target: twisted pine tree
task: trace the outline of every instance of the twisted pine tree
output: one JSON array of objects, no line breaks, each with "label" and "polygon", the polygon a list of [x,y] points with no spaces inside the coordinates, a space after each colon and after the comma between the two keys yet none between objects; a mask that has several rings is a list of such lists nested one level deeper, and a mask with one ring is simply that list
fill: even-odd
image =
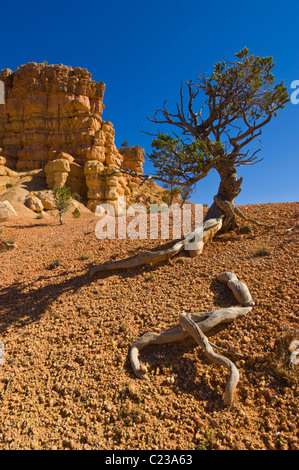
[{"label": "twisted pine tree", "polygon": [[[253,219],[247,219],[235,205],[235,199],[241,190],[242,178],[237,177],[237,167],[258,163],[258,153],[262,148],[260,137],[263,128],[289,100],[287,89],[282,82],[276,85],[272,70],[274,66],[273,58],[249,55],[249,49],[245,48],[236,54],[232,62],[222,61],[215,64],[211,77],[199,76],[196,82],[187,82],[188,100],[183,98],[183,83],[180,89],[180,100],[173,113],[168,110],[165,101],[162,109],[156,111],[154,118],[149,120],[157,124],[169,124],[173,130],[172,135],[163,132],[156,134],[152,144],[152,152],[149,156],[156,170],[156,175],[138,175],[145,180],[149,178],[158,180],[171,188],[181,188],[185,193],[189,191],[214,168],[220,176],[220,185],[213,204],[209,209],[202,225],[172,247],[162,251],[141,253],[134,258],[97,266],[92,269],[91,274],[109,269],[125,269],[168,259],[184,248],[192,256],[200,254],[204,244],[217,233],[228,231],[236,227],[236,215],[260,225],[265,225]],[[261,146],[253,150],[250,144],[258,138]],[[120,172],[131,172],[121,167]],[[202,240],[197,234],[203,233]]]},{"label": "twisted pine tree", "polygon": [[[175,131],[170,135],[166,133],[158,133],[152,144],[152,152],[149,157],[156,169],[156,178],[170,187],[174,186],[189,189],[206,176],[212,168],[216,169],[220,177],[220,186],[205,220],[223,215],[222,232],[236,227],[236,214],[234,200],[241,190],[242,179],[237,176],[237,166],[256,164],[259,160],[257,154],[263,148],[259,138],[263,128],[289,100],[287,89],[282,82],[276,85],[272,70],[274,66],[273,58],[250,55],[246,47],[234,56],[236,56],[233,62],[222,61],[214,64],[214,71],[210,77],[199,76],[196,82],[187,82],[188,96],[187,103],[183,96],[183,84],[180,89],[180,100],[173,113],[168,110],[165,102],[163,108],[156,111],[154,118],[149,120],[157,124],[169,124]],[[253,149],[249,144],[258,138],[260,142],[258,149]]]}]

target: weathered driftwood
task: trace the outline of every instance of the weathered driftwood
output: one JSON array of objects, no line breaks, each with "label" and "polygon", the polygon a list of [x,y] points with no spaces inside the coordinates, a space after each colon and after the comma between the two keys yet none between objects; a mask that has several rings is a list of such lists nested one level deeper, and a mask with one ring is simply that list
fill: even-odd
[{"label": "weathered driftwood", "polygon": [[156,251],[146,251],[137,255],[137,256],[123,260],[116,261],[111,263],[110,262],[94,266],[90,271],[90,277],[99,272],[135,268],[147,264],[152,264],[167,260],[168,260],[183,249],[187,251],[192,257],[198,255],[202,252],[204,244],[211,240],[220,229],[222,225],[223,215],[215,219],[210,219],[200,225],[192,232],[181,241],[177,242],[173,247],[164,250]]},{"label": "weathered driftwood", "polygon": [[[177,326],[161,333],[147,332],[135,341],[133,343],[129,354],[131,365],[136,376],[142,379],[148,379],[146,368],[140,364],[139,357],[138,357],[141,350],[147,346],[152,345],[159,345],[184,340],[190,336],[188,332],[184,331],[181,326]],[[252,309],[252,307],[231,307],[203,313],[189,313],[188,316],[193,322],[197,324],[203,334],[209,332],[217,326],[217,325],[234,321],[238,317],[248,314]],[[230,353],[230,351],[226,351],[226,353]],[[217,347],[214,344],[213,347]]]},{"label": "weathered driftwood", "polygon": [[232,291],[236,299],[241,305],[246,306],[254,306],[255,303],[247,286],[244,282],[239,281],[236,275],[230,272],[223,272],[217,276],[217,280],[223,283],[226,283],[227,285]]},{"label": "weathered driftwood", "polygon": [[239,374],[238,370],[233,362],[226,357],[215,352],[210,344],[208,338],[204,334],[198,324],[194,322],[190,316],[185,314],[181,314],[179,320],[181,327],[189,333],[201,347],[203,347],[208,357],[214,362],[218,364],[223,365],[229,370],[230,374],[229,378],[226,385],[223,400],[224,404],[229,406],[233,404],[235,390],[239,379]]}]

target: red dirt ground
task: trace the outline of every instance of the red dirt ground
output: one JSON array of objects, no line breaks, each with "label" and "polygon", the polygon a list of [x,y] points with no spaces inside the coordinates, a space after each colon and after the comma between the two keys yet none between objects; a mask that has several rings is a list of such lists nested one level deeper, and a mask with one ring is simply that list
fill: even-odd
[{"label": "red dirt ground", "polygon": [[[235,232],[216,237],[197,258],[190,258],[182,252],[169,263],[123,271],[100,273],[90,280],[88,274],[90,264],[128,257],[138,252],[165,244],[166,240],[97,240],[94,230],[97,220],[94,216],[77,219],[68,219],[62,227],[55,219],[10,218],[0,225],[3,240],[13,239],[17,243],[14,250],[0,254],[0,340],[4,342],[6,360],[0,367],[0,449],[189,449],[236,449],[299,450],[298,420],[299,406],[298,367],[290,366],[288,349],[291,339],[298,338],[298,225],[299,203],[253,205],[241,208],[247,215],[277,226],[270,231],[254,225],[252,234]],[[150,369],[150,382],[134,377],[128,358],[130,344],[145,331],[161,331],[176,325],[181,311],[196,312],[237,305],[230,290],[216,281],[216,275],[224,271],[231,271],[247,284],[256,302],[252,312],[221,329],[211,340],[218,346],[240,352],[246,358],[233,360],[241,373],[233,407],[224,407],[222,397],[227,378],[227,371],[207,359],[203,350],[191,342],[148,347],[142,351],[140,359]]]}]

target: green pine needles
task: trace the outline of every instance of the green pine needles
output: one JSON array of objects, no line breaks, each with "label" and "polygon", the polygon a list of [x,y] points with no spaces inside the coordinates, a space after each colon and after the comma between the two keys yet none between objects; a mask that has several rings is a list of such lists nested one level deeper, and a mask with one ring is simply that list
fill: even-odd
[{"label": "green pine needles", "polygon": [[257,154],[262,148],[262,143],[258,149],[247,148],[250,143],[261,135],[263,126],[267,124],[289,100],[288,92],[282,81],[276,85],[273,73],[274,63],[272,57],[261,57],[249,54],[247,47],[235,54],[235,59],[231,62],[224,60],[215,64],[211,76],[199,76],[196,82],[188,81],[187,86],[188,94],[186,99],[183,95],[183,83],[180,89],[180,100],[174,112],[168,111],[165,100],[163,108],[156,111],[154,118],[149,120],[155,123],[171,125],[172,135],[160,131],[152,142],[152,153],[148,156],[156,170],[156,178],[169,186],[192,187],[201,179],[205,177],[212,168],[221,169],[228,165],[232,168],[243,165],[258,163]]}]

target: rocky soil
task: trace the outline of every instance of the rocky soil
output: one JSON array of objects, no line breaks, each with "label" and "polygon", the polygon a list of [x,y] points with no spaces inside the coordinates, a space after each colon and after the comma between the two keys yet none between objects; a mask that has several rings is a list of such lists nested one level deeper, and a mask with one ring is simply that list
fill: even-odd
[{"label": "rocky soil", "polygon": [[[15,240],[15,249],[0,254],[0,340],[4,342],[5,358],[0,367],[0,449],[100,449],[251,450],[299,450],[298,418],[299,404],[298,367],[290,365],[288,348],[292,339],[299,338],[298,311],[298,225],[299,203],[248,205],[242,209],[247,215],[277,226],[270,231],[260,227],[253,227],[253,232],[245,233],[238,231],[216,237],[198,258],[189,258],[182,253],[169,263],[127,271],[100,273],[90,280],[88,273],[90,265],[131,256],[139,251],[164,245],[168,240],[98,240],[95,235],[96,217],[68,218],[63,227],[53,218],[11,217],[0,224],[2,240]],[[128,358],[130,344],[145,331],[161,331],[176,325],[181,311],[196,312],[237,305],[228,287],[216,281],[216,275],[224,271],[232,271],[247,284],[257,304],[248,315],[224,326],[210,339],[218,346],[236,351],[245,357],[234,359],[240,373],[234,406],[223,406],[222,396],[227,379],[227,370],[210,362],[202,349],[191,342],[148,347],[141,352],[140,359],[150,370],[150,382],[134,377]]]}]

